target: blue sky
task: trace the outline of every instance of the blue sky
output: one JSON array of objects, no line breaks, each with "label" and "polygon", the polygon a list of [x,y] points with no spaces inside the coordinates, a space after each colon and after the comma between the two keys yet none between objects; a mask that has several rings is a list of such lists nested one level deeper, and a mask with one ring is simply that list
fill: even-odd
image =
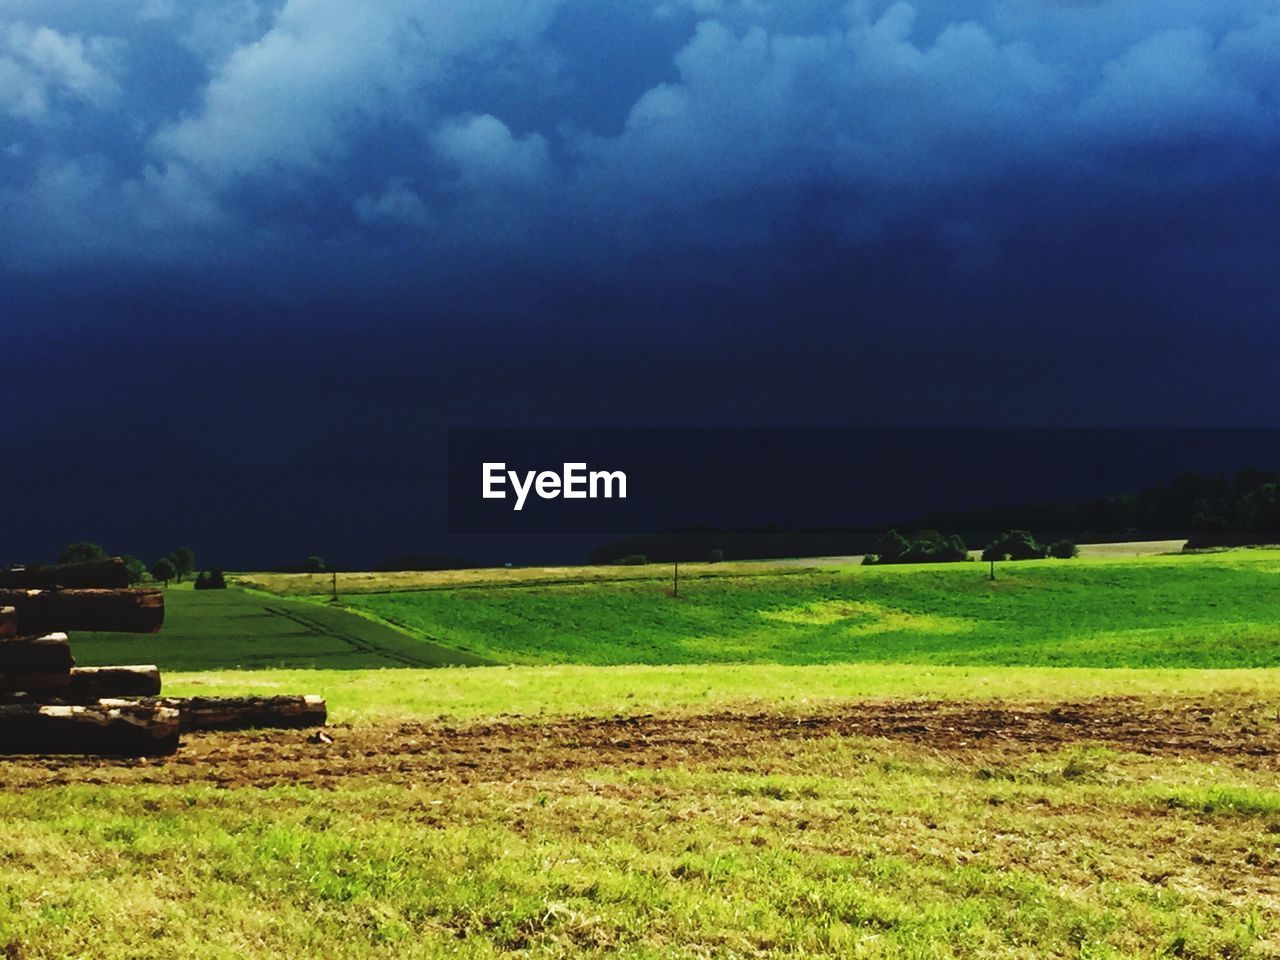
[{"label": "blue sky", "polygon": [[[26,361],[4,384],[10,404],[41,390],[54,369],[69,386],[43,402],[62,430],[112,438],[122,418],[146,416],[174,397],[179,409],[220,409],[198,441],[169,438],[167,458],[213,471],[247,457],[284,472],[322,457],[329,431],[359,424],[366,457],[394,460],[400,433],[429,436],[451,423],[1273,423],[1280,411],[1274,385],[1280,232],[1280,3],[1275,0],[1001,0],[927,3],[752,0],[274,0],[0,0],[0,289],[7,305],[3,346]],[[20,447],[43,456],[45,420],[17,427]]]}]

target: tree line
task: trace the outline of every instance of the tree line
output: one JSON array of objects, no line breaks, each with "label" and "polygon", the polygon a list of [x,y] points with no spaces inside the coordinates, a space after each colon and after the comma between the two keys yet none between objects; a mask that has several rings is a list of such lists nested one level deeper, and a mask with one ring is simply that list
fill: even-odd
[{"label": "tree line", "polygon": [[[931,512],[891,524],[898,530],[914,531],[906,548],[896,547],[919,558],[908,562],[942,561],[957,551],[939,542],[954,537],[933,537],[933,531],[958,531],[969,549],[985,548],[1008,534],[1035,531],[1046,540],[1015,537],[1008,546],[1011,554],[1051,555],[1055,544],[1189,538],[1188,548],[1280,543],[1280,475],[1272,469],[1248,468],[1232,473],[1184,473],[1171,480],[1124,495],[1098,497],[1073,503],[1053,502],[962,511]],[[653,562],[703,559],[711,548],[719,548],[731,560],[863,554],[895,555],[895,547],[884,543],[888,526],[814,528],[802,530],[769,526],[750,529],[729,530],[692,526],[674,532],[636,535],[608,542],[591,551],[591,563],[613,563],[630,556],[643,555]]]},{"label": "tree line", "polygon": [[[127,554],[122,557],[130,584],[142,583],[148,576],[154,581],[161,582],[167,587],[170,581],[181,582],[195,572],[197,556],[192,548],[184,545],[175,549],[147,565],[135,555]],[[86,563],[106,559],[109,555],[99,544],[88,541],[76,541],[66,546],[58,555],[58,563]],[[225,579],[220,571],[201,571],[197,583],[203,581],[207,584],[218,582],[225,586]]]},{"label": "tree line", "polygon": [[[905,536],[891,529],[877,541],[874,550],[863,557],[863,565],[947,562],[965,562],[973,559],[963,539],[958,535],[945,536],[936,530],[924,529]],[[1078,555],[1078,547],[1069,539],[1060,539],[1050,543],[1041,542],[1029,531],[1021,529],[1007,531],[987,543],[981,554],[983,561],[1023,560],[1048,558],[1069,559]]]}]

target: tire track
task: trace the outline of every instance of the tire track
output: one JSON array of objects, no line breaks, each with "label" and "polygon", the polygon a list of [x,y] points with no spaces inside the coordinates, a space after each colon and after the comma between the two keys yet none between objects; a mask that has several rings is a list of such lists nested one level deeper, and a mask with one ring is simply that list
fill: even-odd
[{"label": "tire track", "polygon": [[345,644],[356,652],[378,657],[403,666],[422,668],[431,668],[439,665],[426,659],[387,650],[363,638],[335,630],[328,625],[299,611],[264,604],[263,609],[273,615],[283,617],[318,635],[333,638]]}]

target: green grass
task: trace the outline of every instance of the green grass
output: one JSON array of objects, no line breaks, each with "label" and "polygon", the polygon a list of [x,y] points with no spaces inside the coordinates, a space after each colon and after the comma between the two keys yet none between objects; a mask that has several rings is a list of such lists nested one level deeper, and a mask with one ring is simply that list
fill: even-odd
[{"label": "green grass", "polygon": [[[365,585],[371,592],[344,594],[341,607],[315,596],[283,597],[261,592],[168,590],[166,628],[157,636],[80,634],[72,638],[81,663],[156,662],[165,670],[300,668],[351,669],[484,663],[616,665],[902,663],[923,665],[1233,668],[1280,667],[1280,550],[1252,550],[1189,556],[1118,557],[1001,564],[996,582],[987,581],[985,565],[967,564],[875,568],[779,566],[772,564],[702,565],[683,579],[680,598],[671,597],[667,568],[562,568],[514,571],[452,571],[441,574],[376,575]],[[417,584],[413,590],[375,591],[401,581]],[[242,575],[242,582],[271,581],[271,575]]]},{"label": "green grass", "polygon": [[335,789],[84,785],[0,793],[0,955],[36,960],[81,956],[112,960],[183,957],[214,958],[625,957],[1129,957],[1258,958],[1275,956],[1280,940],[1276,886],[1279,795],[1269,774],[1112,752],[1005,757],[998,778],[968,759],[852,740],[767,745],[755,755],[673,769],[616,768],[557,770],[505,783],[407,780],[397,775]]},{"label": "green grass", "polygon": [[872,664],[804,666],[762,664],[684,666],[551,666],[429,670],[258,670],[165,674],[165,689],[177,695],[240,695],[286,693],[319,693],[327,698],[333,720],[341,722],[439,717],[473,718],[501,715],[591,716],[666,711],[699,711],[741,708],[796,709],[837,701],[878,698],[1049,700],[1106,696],[1203,696],[1236,691],[1267,701],[1280,699],[1280,669],[1230,670],[1123,669],[925,666]]},{"label": "green grass", "polygon": [[[1045,751],[995,739],[953,749],[884,739],[774,737],[716,749],[646,768],[622,751],[568,763],[564,729],[527,741],[538,758],[512,774],[499,748],[485,775],[451,736],[428,762],[406,767],[367,751],[365,773],[327,786],[220,787],[172,782],[197,773],[188,754],[161,762],[70,760],[40,766],[42,787],[0,770],[0,958],[214,958],[619,957],[1258,958],[1280,956],[1280,792],[1270,756],[1149,756],[1085,744]],[[252,593],[169,591],[166,629],[158,636],[75,635],[81,663],[159,662],[170,694],[320,693],[329,699],[335,743],[310,745],[298,734],[235,733],[269,752],[276,736],[292,737],[303,782],[326,782],[326,750],[340,753],[365,733],[413,739],[401,721],[444,718],[445,729],[490,716],[546,717],[765,710],[796,714],[865,698],[1052,700],[1121,695],[1221,700],[1220,722],[1244,729],[1280,715],[1280,551],[1004,565],[994,586],[979,568],[722,568],[685,581],[680,600],[667,596],[663,571],[628,571],[621,582],[544,571],[499,583],[464,577],[418,590],[346,595],[362,615],[321,603]],[[460,649],[526,665],[430,670],[434,664],[474,660]]]},{"label": "green grass", "polygon": [[666,579],[445,588],[347,595],[346,604],[437,643],[507,663],[660,664],[755,662],[802,664],[846,662],[987,665],[1226,668],[1280,666],[1280,551],[1258,550],[1207,555],[1010,563],[1000,565],[996,583],[986,580],[986,564],[773,571],[747,576],[736,574],[685,580],[679,598],[671,597]]},{"label": "green grass", "polygon": [[165,592],[166,622],[161,632],[155,635],[78,633],[71,637],[74,655],[82,665],[156,663],[164,670],[298,668],[317,667],[340,669],[397,666],[426,667],[480,663],[476,657],[423,642],[389,626],[328,605],[254,594],[236,589],[211,592],[172,587]]},{"label": "green grass", "polygon": [[[336,573],[336,584],[341,597],[353,594],[476,587],[541,585],[573,583],[596,583],[661,579],[671,575],[671,564],[535,567],[500,567],[431,571],[348,572]],[[335,574],[252,572],[232,574],[232,580],[242,586],[283,595],[329,597],[334,583]],[[682,576],[689,578],[768,574],[798,566],[814,566],[814,561],[763,561],[681,564]]]}]

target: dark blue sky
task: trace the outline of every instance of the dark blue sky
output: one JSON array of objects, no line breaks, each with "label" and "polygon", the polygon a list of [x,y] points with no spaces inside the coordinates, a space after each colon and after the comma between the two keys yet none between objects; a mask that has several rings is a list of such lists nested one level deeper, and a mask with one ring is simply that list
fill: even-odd
[{"label": "dark blue sky", "polygon": [[1280,295],[1280,1],[1111,0],[903,3],[794,0],[386,0],[364,4],[326,0],[0,0],[0,330],[6,495],[37,507],[12,522],[2,560],[85,534],[145,553],[173,536],[207,543],[229,563],[317,550],[368,559],[438,541],[443,507],[437,467],[449,424],[1275,424],[1280,417],[1276,304]]}]

